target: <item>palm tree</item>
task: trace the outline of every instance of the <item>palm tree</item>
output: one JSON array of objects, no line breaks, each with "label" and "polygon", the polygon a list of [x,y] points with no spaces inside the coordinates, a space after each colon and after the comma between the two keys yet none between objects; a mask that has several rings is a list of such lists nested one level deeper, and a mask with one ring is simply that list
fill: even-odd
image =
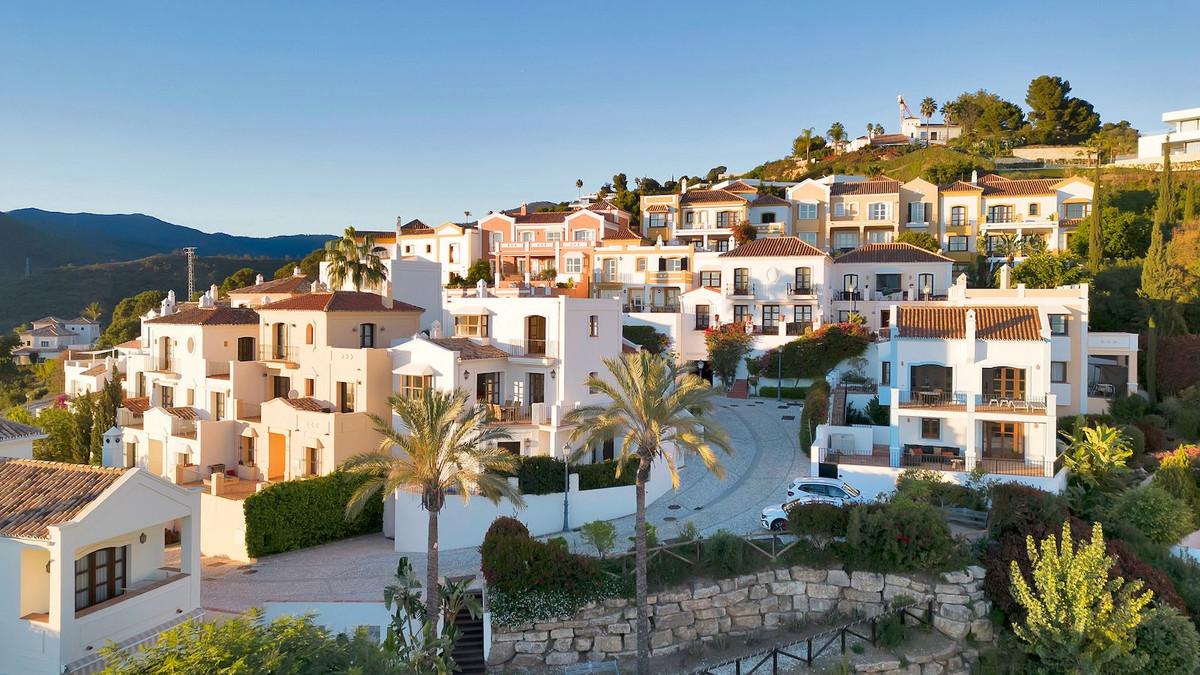
[{"label": "palm tree", "polygon": [[928,129],[931,117],[937,112],[937,106],[936,102],[932,97],[926,96],[920,103],[919,110],[925,121],[925,125]]},{"label": "palm tree", "polygon": [[387,269],[379,255],[373,235],[367,234],[359,235],[353,227],[347,227],[342,238],[325,242],[325,260],[328,264],[328,274],[331,287],[335,290],[341,288],[347,280],[353,285],[356,291],[361,291],[363,287],[374,288],[379,286],[386,277]]},{"label": "palm tree", "polygon": [[811,126],[803,130],[803,136],[805,147],[805,155],[806,167],[810,162],[811,148],[814,130]]},{"label": "palm tree", "polygon": [[92,301],[81,312],[82,316],[92,321],[97,321],[102,313],[102,307],[98,301]]},{"label": "palm tree", "polygon": [[842,144],[846,137],[846,131],[844,126],[839,122],[834,122],[827,132],[827,136],[833,145],[840,150]]},{"label": "palm tree", "polygon": [[500,474],[517,469],[517,459],[493,443],[511,437],[506,427],[493,426],[486,406],[470,407],[468,393],[460,388],[452,392],[425,390],[418,399],[393,394],[389,399],[389,406],[408,431],[397,432],[386,419],[372,415],[376,430],[383,437],[377,450],[350,457],[340,468],[345,471],[368,476],[367,480],[354,492],[346,506],[348,520],[359,514],[371,498],[380,493],[384,499],[398,489],[420,492],[422,506],[428,513],[428,558],[426,578],[426,607],[438,608],[438,516],[448,493],[458,493],[466,503],[474,492],[496,503],[504,496],[520,507],[524,504],[519,492]]},{"label": "palm tree", "polygon": [[577,425],[571,435],[572,442],[582,439],[584,443],[577,453],[581,453],[590,445],[614,439],[620,447],[617,472],[632,456],[637,458],[635,527],[638,673],[649,673],[649,625],[647,595],[646,486],[654,460],[663,461],[670,472],[673,485],[677,490],[680,481],[673,458],[666,446],[673,443],[676,452],[697,455],[709,471],[722,478],[724,473],[715,449],[731,454],[732,448],[724,429],[712,420],[700,417],[713,411],[715,393],[709,385],[693,374],[681,371],[663,357],[643,351],[603,361],[614,381],[592,375],[586,384],[610,400],[606,405],[590,405],[574,409],[565,418],[566,423]]}]

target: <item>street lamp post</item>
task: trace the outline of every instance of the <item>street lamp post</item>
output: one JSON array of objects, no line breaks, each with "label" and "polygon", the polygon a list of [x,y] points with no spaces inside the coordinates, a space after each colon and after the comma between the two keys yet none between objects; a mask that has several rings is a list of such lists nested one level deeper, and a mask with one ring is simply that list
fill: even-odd
[{"label": "street lamp post", "polygon": [[569,465],[570,445],[565,443],[562,448],[564,468],[564,502],[563,525],[562,530],[565,532],[569,531]]},{"label": "street lamp post", "polygon": [[781,345],[775,349],[777,349],[777,381],[776,386],[777,398],[777,402],[781,401],[782,377],[782,358],[783,346]]}]

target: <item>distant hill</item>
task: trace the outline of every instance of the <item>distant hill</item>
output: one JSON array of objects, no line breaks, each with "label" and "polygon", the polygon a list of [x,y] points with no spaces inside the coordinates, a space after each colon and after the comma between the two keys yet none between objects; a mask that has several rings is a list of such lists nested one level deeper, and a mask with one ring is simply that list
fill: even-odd
[{"label": "distant hill", "polygon": [[945,180],[949,177],[967,177],[973,168],[983,172],[994,170],[995,165],[990,159],[939,146],[933,146],[904,152],[893,149],[867,148],[814,161],[812,167],[805,167],[803,160],[793,157],[766,162],[745,173],[745,177],[793,181],[835,173],[861,175],[880,173],[901,181],[906,181],[921,177],[929,178],[939,173],[936,177],[940,180]]},{"label": "distant hill", "polygon": [[[152,256],[137,260],[76,266],[70,265],[35,272],[28,278],[0,278],[0,331],[52,314],[65,317],[76,316],[90,302],[99,301],[103,309],[102,321],[106,326],[112,309],[119,300],[146,290],[174,290],[181,300],[186,293],[187,273],[186,257],[180,254]],[[195,264],[196,286],[199,291],[205,290],[212,284],[220,284],[227,276],[244,267],[249,267],[268,278],[287,261],[279,258],[198,257]],[[0,228],[5,224],[0,217]]]},{"label": "distant hill", "polygon": [[63,213],[27,208],[0,214],[0,236],[4,237],[4,249],[0,254],[0,279],[23,275],[27,256],[34,271],[42,271],[65,264],[85,265],[93,263],[137,260],[149,256],[175,252],[184,247],[195,246],[201,256],[301,258],[333,237],[326,235],[292,235],[261,238],[204,232],[194,228],[177,225],[143,214],[121,214]]}]

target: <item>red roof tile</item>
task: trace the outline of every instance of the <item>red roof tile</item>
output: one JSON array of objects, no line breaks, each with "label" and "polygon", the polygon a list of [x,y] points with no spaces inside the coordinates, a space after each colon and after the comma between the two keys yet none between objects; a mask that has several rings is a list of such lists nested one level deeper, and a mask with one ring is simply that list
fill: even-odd
[{"label": "red roof tile", "polygon": [[573,212],[567,211],[548,211],[542,212],[529,213],[524,215],[518,214],[511,214],[517,224],[548,224],[564,222],[567,216]]},{"label": "red roof tile", "polygon": [[192,325],[245,325],[258,323],[258,315],[252,308],[220,306],[212,308],[202,308],[191,306],[178,309],[175,313],[150,320],[146,323],[159,324]]},{"label": "red roof tile", "polygon": [[899,193],[900,181],[888,178],[878,178],[862,181],[836,182],[830,186],[830,195],[841,196],[851,196]]},{"label": "red roof tile", "polygon": [[88,465],[18,459],[0,459],[0,536],[33,539],[47,539],[49,535],[48,527],[71,521],[123,475],[124,470]]},{"label": "red roof tile", "polygon": [[603,238],[605,240],[618,240],[622,241],[627,240],[641,240],[644,238],[639,234],[634,232],[626,226],[621,226],[615,233],[609,234],[605,234]]},{"label": "red roof tile", "polygon": [[986,340],[1004,340],[1037,341],[1042,339],[1040,317],[1037,309],[1033,307],[999,306],[971,307],[933,307],[900,305],[896,325],[899,338],[963,339],[965,335],[966,315],[969,310],[974,310],[976,315],[976,338]]},{"label": "red roof tile", "polygon": [[187,406],[183,406],[181,407],[173,407],[165,408],[166,412],[172,416],[182,420],[193,421],[199,420],[200,416],[196,408]]},{"label": "red roof tile", "polygon": [[835,258],[834,263],[923,263],[954,262],[949,258],[908,243],[886,243],[868,244],[847,252]]},{"label": "red roof tile", "polygon": [[332,410],[330,406],[312,397],[300,397],[298,398],[280,398],[287,404],[294,409],[303,411],[328,413]]},{"label": "red roof tile", "polygon": [[772,237],[753,240],[721,254],[720,257],[772,257],[795,256],[827,256],[824,252],[796,237],[786,236],[782,237]]},{"label": "red roof tile", "polygon": [[448,337],[441,338],[429,338],[429,341],[451,351],[459,352],[459,359],[468,360],[502,358],[507,358],[508,354],[501,349],[492,345],[483,345],[475,342],[468,338]]},{"label": "red roof tile", "polygon": [[150,400],[147,395],[142,397],[137,397],[125,398],[121,405],[135,415],[142,415],[150,409]]},{"label": "red roof tile", "polygon": [[1051,195],[1055,194],[1055,186],[1062,180],[1053,178],[1047,179],[1010,179],[994,174],[989,174],[979,178],[979,183],[983,188],[985,196],[1028,196]]},{"label": "red roof tile", "polygon": [[141,343],[140,339],[133,339],[116,345],[116,348],[125,349],[141,349]]},{"label": "red roof tile", "polygon": [[737,180],[720,189],[726,191],[736,193],[757,193],[757,188],[751,186],[740,180]]},{"label": "red roof tile", "polygon": [[286,293],[290,294],[310,292],[312,285],[312,281],[307,275],[290,275],[284,278],[267,280],[261,283],[229,291],[230,294]]},{"label": "red roof tile", "polygon": [[790,206],[790,202],[785,199],[769,194],[763,194],[765,195],[760,195],[751,202],[751,206]]},{"label": "red roof tile", "polygon": [[399,301],[393,301],[391,308],[384,306],[382,296],[374,293],[347,291],[333,291],[298,295],[280,300],[260,307],[258,311],[293,310],[301,311],[346,312],[423,312],[423,308]]},{"label": "red roof tile", "polygon": [[680,203],[745,203],[749,201],[745,197],[723,190],[693,190],[680,195]]},{"label": "red roof tile", "polygon": [[645,211],[653,213],[658,212],[669,212],[670,208],[667,204],[653,204],[646,208]]}]

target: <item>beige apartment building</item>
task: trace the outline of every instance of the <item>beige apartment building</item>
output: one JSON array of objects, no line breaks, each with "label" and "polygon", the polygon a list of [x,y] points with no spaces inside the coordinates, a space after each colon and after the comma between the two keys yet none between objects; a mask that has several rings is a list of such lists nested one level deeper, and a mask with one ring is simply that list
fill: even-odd
[{"label": "beige apartment building", "polygon": [[886,177],[866,178],[851,176],[832,176],[820,179],[809,179],[789,188],[788,198],[795,206],[796,235],[806,242],[835,254],[849,251],[864,245],[893,242],[900,233],[909,230],[928,232],[937,238],[938,186],[922,179],[903,182]]}]

